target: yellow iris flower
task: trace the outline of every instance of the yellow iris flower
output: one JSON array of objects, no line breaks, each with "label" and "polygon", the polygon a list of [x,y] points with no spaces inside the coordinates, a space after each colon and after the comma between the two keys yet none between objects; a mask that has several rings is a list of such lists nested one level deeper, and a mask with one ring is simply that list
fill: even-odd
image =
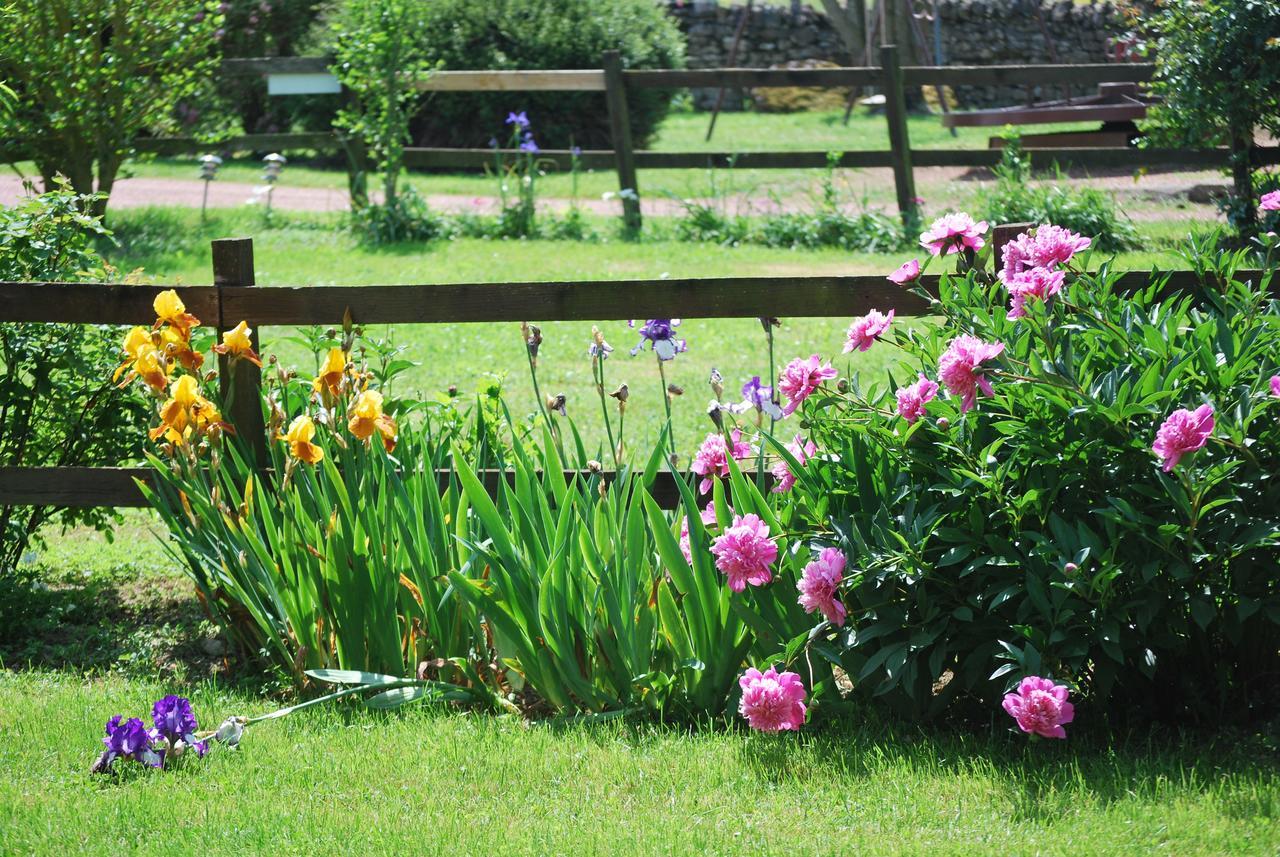
[{"label": "yellow iris flower", "polygon": [[140,378],[149,386],[158,392],[163,392],[168,386],[168,365],[162,365],[161,356],[152,339],[151,332],[141,326],[131,328],[122,345],[122,350],[125,355],[124,361],[116,370],[113,376],[113,381],[118,381],[127,368],[130,372],[118,386],[122,387],[126,386],[135,378]]},{"label": "yellow iris flower", "polygon": [[383,397],[381,393],[371,390],[366,390],[360,394],[350,409],[348,428],[354,436],[363,441],[368,440],[375,432],[379,433],[387,452],[392,452],[395,448],[398,431],[398,427],[394,419],[383,412]]},{"label": "yellow iris flower", "polygon": [[180,364],[189,371],[194,373],[199,371],[204,361],[204,355],[190,347],[189,332],[184,332],[172,327],[167,327],[161,333],[162,345],[166,356],[170,362]]},{"label": "yellow iris flower", "polygon": [[290,454],[295,458],[310,464],[315,464],[324,459],[324,453],[322,449],[311,442],[315,435],[316,430],[313,421],[305,415],[300,415],[292,421],[283,439],[289,446]]},{"label": "yellow iris flower", "polygon": [[252,330],[243,319],[236,327],[222,334],[222,343],[213,346],[212,350],[219,354],[230,356],[236,359],[244,358],[259,367],[263,366],[261,360],[254,350],[252,340]]},{"label": "yellow iris flower", "polygon": [[318,376],[313,380],[313,390],[324,398],[326,406],[330,406],[343,395],[345,384],[345,375],[348,356],[342,349],[335,347],[330,349]]},{"label": "yellow iris flower", "polygon": [[170,289],[160,292],[153,302],[153,308],[157,317],[156,327],[166,324],[187,335],[192,327],[199,326],[200,322],[195,316],[186,312],[185,306],[174,290]]}]

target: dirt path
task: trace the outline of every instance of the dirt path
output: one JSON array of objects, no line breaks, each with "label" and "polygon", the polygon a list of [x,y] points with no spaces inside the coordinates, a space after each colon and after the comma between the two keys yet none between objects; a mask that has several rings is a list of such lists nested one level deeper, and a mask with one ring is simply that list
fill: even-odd
[{"label": "dirt path", "polygon": [[[1127,173],[1088,177],[1067,175],[1059,183],[1068,187],[1096,187],[1115,194],[1123,207],[1140,209],[1129,213],[1136,220],[1166,219],[1170,213],[1127,204],[1176,201],[1187,207],[1189,217],[1215,217],[1214,207],[1186,202],[1187,190],[1198,184],[1225,184],[1223,177],[1215,171],[1191,172],[1154,172],[1136,176]],[[113,208],[158,205],[200,207],[204,186],[197,180],[134,177],[117,181],[110,200]],[[989,180],[988,173],[960,168],[917,168],[916,185],[932,211],[946,208],[941,201],[965,194],[977,183]],[[289,186],[286,182],[273,191],[273,207],[283,210],[318,212],[340,212],[348,209],[348,195],[343,189]],[[727,211],[742,213],[767,213],[808,210],[813,203],[802,197],[775,200],[756,193],[752,198],[739,197],[726,200]],[[433,209],[455,213],[492,213],[498,209],[496,197],[430,193],[426,199]],[[261,201],[254,184],[213,181],[209,188],[208,205],[212,208],[236,207]],[[642,199],[642,211],[649,216],[671,216],[682,212],[679,200],[650,195]],[[892,175],[884,169],[859,173],[851,184],[869,190],[892,189]],[[23,194],[21,181],[14,175],[0,175],[0,204],[12,204]],[[608,216],[621,214],[620,201],[586,198],[578,204],[589,213]],[[540,210],[561,212],[570,207],[568,199],[546,198],[539,200]]]}]

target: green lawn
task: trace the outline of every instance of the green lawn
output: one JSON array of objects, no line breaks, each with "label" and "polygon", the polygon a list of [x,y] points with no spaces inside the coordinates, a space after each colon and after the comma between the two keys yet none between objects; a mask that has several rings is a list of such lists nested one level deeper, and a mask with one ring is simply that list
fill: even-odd
[{"label": "green lawn", "polygon": [[[851,254],[833,250],[809,252],[649,240],[638,242],[497,241],[470,239],[369,249],[337,229],[335,216],[281,216],[267,229],[256,213],[243,210],[217,211],[203,227],[191,210],[120,210],[109,216],[123,243],[110,257],[123,272],[140,267],[159,283],[198,284],[211,282],[209,239],[237,234],[254,236],[257,282],[263,286],[524,281],[546,279],[607,279],[749,275],[792,276],[890,272],[912,254]],[[465,394],[490,383],[495,374],[504,378],[509,401],[516,412],[533,412],[535,403],[516,324],[444,324],[396,327],[394,335],[420,364],[406,377],[412,389],[427,396],[454,384]],[[768,375],[767,353],[760,325],[753,319],[687,319],[681,328],[690,348],[668,367],[668,379],[689,391],[675,405],[676,438],[685,451],[711,427],[703,411],[710,395],[706,382],[712,366],[720,369],[732,391],[753,374]],[[545,342],[540,358],[540,382],[544,393],[567,393],[570,411],[590,443],[604,434],[586,353],[591,322],[544,323]],[[607,365],[609,385],[626,380],[633,392],[628,411],[628,436],[632,449],[643,448],[664,419],[656,361],[647,353],[634,359],[626,353],[639,339],[625,321],[600,324],[615,351]],[[850,318],[803,318],[806,308],[798,305],[777,334],[778,361],[816,353],[835,361],[838,368],[880,378],[898,359],[890,345],[847,356],[839,354]],[[1188,226],[1171,223],[1149,231],[1151,250],[1122,256],[1126,267],[1178,266],[1171,244]],[[314,367],[298,346],[285,341],[289,330],[269,329],[264,332],[265,350],[309,371]],[[922,320],[902,319],[898,324],[922,324]]]},{"label": "green lawn", "polygon": [[[168,773],[129,770],[118,782],[91,777],[86,771],[100,749],[101,724],[114,713],[144,711],[153,699],[174,689],[154,682],[35,673],[0,673],[0,821],[6,854],[236,853],[623,854],[937,854],[1272,853],[1280,846],[1280,777],[1256,739],[1192,740],[1166,747],[1161,739],[1030,744],[998,721],[980,735],[892,729],[864,718],[799,735],[761,736],[712,724],[691,732],[618,723],[558,728],[423,708],[383,717],[346,707],[315,710],[250,728],[239,752],[221,752]],[[271,709],[263,700],[204,684],[191,693],[197,714],[208,721]]]}]

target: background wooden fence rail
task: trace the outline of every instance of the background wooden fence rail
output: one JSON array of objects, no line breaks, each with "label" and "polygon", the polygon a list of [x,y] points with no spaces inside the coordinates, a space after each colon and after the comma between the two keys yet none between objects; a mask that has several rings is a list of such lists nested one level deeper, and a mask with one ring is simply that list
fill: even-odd
[{"label": "background wooden fence rail", "polygon": [[[894,309],[899,317],[930,314],[930,301],[879,276],[765,277],[304,287],[255,287],[252,239],[225,239],[212,242],[213,285],[175,287],[186,307],[206,324],[222,331],[244,318],[260,335],[262,326],[335,325],[347,314],[358,324],[610,320],[669,316],[717,318],[768,317],[800,317],[853,317],[874,309]],[[150,325],[155,318],[151,303],[165,287],[83,283],[0,282],[0,323],[39,322]],[[134,480],[152,478],[148,468],[88,467],[0,467],[0,505],[146,506]],[[224,385],[235,371],[234,396],[226,411],[242,438],[250,438],[256,460],[264,468],[268,460],[262,417],[260,371],[243,360],[233,369],[220,360],[219,373]],[[1166,291],[1193,294],[1207,285],[1192,270],[1166,273]],[[680,501],[673,474],[662,471],[652,489],[659,503],[672,508]],[[1152,274],[1132,271],[1121,276],[1117,288],[1132,291],[1147,285]],[[998,226],[991,237],[997,249],[1028,224]],[[925,290],[936,295],[939,276],[922,277]],[[505,475],[489,471],[482,475],[492,487]],[[1240,277],[1257,279],[1261,272],[1244,270]]]},{"label": "background wooden fence rail", "polygon": [[[625,225],[633,231],[641,226],[637,169],[775,169],[824,168],[828,162],[827,151],[751,152],[672,152],[634,151],[631,141],[627,94],[629,90],[698,87],[748,88],[805,86],[878,87],[886,94],[886,115],[891,149],[840,151],[838,166],[850,168],[893,168],[899,213],[911,223],[916,210],[913,168],[932,166],[987,168],[1000,162],[999,150],[920,150],[911,148],[905,105],[906,86],[1080,85],[1147,82],[1154,74],[1154,65],[1121,63],[970,66],[900,66],[897,48],[888,44],[881,50],[881,66],[804,69],[754,69],[624,70],[617,51],[605,52],[599,69],[544,70],[439,71],[419,83],[420,90],[453,92],[596,91],[605,93],[614,148],[583,152],[579,163],[586,169],[615,169],[619,179]],[[1229,166],[1229,149],[1186,149],[1069,148],[1028,150],[1032,166],[1070,165],[1086,169],[1172,167],[1216,168]],[[346,150],[353,179],[369,169],[360,146],[349,146],[336,133],[246,135],[214,144],[187,138],[137,140],[138,151],[168,155],[206,151],[250,151],[299,149]],[[224,74],[263,75],[278,79],[329,74],[330,60],[321,56],[225,60]],[[406,167],[430,169],[482,169],[494,162],[494,152],[488,149],[408,148],[405,153]],[[1255,148],[1251,158],[1258,167],[1280,163],[1280,147]],[[568,150],[544,150],[539,157],[559,169],[569,169],[572,157]],[[501,150],[509,158],[518,153]]]}]

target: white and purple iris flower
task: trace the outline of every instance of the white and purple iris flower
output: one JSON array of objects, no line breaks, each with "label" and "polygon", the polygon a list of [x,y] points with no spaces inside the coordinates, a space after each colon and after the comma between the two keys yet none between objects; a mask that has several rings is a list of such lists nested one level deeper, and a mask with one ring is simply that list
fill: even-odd
[{"label": "white and purple iris flower", "polygon": [[763,384],[761,378],[757,374],[742,386],[743,401],[730,406],[730,410],[736,414],[744,414],[754,409],[759,414],[766,415],[775,420],[781,420],[785,416],[782,410],[773,398],[773,387]]},{"label": "white and purple iris flower", "polygon": [[[675,330],[681,323],[681,319],[649,319],[639,328],[640,342],[630,352],[634,357],[642,350],[646,342],[649,342],[653,351],[662,362],[674,359],[677,354],[687,351],[687,341],[676,337]],[[635,328],[635,321],[631,320],[628,325]]]}]

